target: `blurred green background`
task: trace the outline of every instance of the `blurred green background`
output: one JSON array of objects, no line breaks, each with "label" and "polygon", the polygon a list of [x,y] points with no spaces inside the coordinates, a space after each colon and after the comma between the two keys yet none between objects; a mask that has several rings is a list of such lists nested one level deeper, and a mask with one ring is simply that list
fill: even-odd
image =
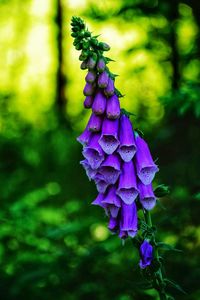
[{"label": "blurred green background", "polygon": [[163,253],[168,277],[178,282],[189,294],[183,295],[174,289],[170,290],[176,299],[191,300],[200,299],[199,279],[200,275],[199,255],[200,247],[199,203],[200,199],[200,8],[200,2],[195,0],[188,1],[170,0],[111,0],[107,1],[73,0],[0,0],[0,170],[0,196],[1,200],[0,213],[0,292],[2,300],[13,299],[81,300],[85,299],[106,300],[110,299],[121,300],[158,299],[154,290],[145,290],[138,266],[139,258],[129,239],[123,248],[118,237],[111,235],[106,228],[108,222],[100,208],[89,205],[96,195],[94,184],[89,182],[79,163],[81,156],[81,147],[76,141],[76,137],[83,129],[87,121],[89,112],[83,110],[83,91],[85,72],[79,69],[78,52],[73,49],[70,33],[70,19],[72,15],[82,16],[94,34],[102,34],[100,38],[111,46],[109,56],[117,62],[110,63],[111,70],[121,76],[116,79],[117,86],[125,96],[121,101],[121,106],[137,115],[131,119],[134,125],[142,130],[151,147],[154,158],[158,158],[160,169],[154,184],[164,183],[170,186],[171,195],[161,200],[164,210],[160,204],[153,211],[153,221],[158,227],[158,238],[182,250],[182,253],[168,252]]}]

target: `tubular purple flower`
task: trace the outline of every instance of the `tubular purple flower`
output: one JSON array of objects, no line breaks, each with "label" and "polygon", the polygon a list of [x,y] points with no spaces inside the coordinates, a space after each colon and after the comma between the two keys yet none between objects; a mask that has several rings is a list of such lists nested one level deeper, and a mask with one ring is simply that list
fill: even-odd
[{"label": "tubular purple flower", "polygon": [[151,155],[149,148],[146,142],[137,134],[136,135],[135,141],[136,143],[137,151],[135,156],[136,168],[137,174],[139,178],[142,182],[143,184],[147,185],[151,183],[154,177],[156,172],[159,170],[157,166],[154,162]]},{"label": "tubular purple flower", "polygon": [[106,118],[105,118],[102,125],[102,133],[99,142],[104,152],[109,155],[110,154],[111,154],[116,150],[119,145],[118,134],[118,129],[119,121],[118,119],[114,120],[110,120]]},{"label": "tubular purple flower", "polygon": [[83,155],[88,161],[88,162],[92,169],[97,169],[101,164],[104,159],[104,154],[98,142],[100,136],[101,135],[97,133],[93,133],[91,137],[87,146],[83,149]]},{"label": "tubular purple flower", "polygon": [[83,146],[87,146],[91,137],[92,133],[89,131],[87,125],[85,129],[79,137],[77,137],[77,141],[83,145]]},{"label": "tubular purple flower", "polygon": [[117,191],[117,193],[124,202],[125,203],[129,205],[132,204],[138,195],[138,191],[137,187],[135,171],[133,161],[129,161],[131,162],[124,162],[122,168],[122,173],[120,174],[119,183]]},{"label": "tubular purple flower", "polygon": [[140,247],[140,255],[141,259],[139,263],[140,268],[143,269],[150,265],[153,259],[153,248],[151,244],[146,240],[144,240],[144,241]]},{"label": "tubular purple flower", "polygon": [[96,77],[96,72],[94,71],[89,71],[86,76],[85,78],[86,82],[91,83],[93,83],[95,81]]},{"label": "tubular purple flower", "polygon": [[117,229],[118,231],[119,224],[118,219],[114,217],[110,216],[108,226],[108,228],[111,232],[116,233]]},{"label": "tubular purple flower", "polygon": [[140,180],[138,183],[139,194],[139,198],[142,205],[146,210],[152,210],[156,203],[156,198],[153,191],[152,184],[146,185],[144,185]]},{"label": "tubular purple flower", "polygon": [[127,236],[134,237],[137,233],[137,208],[135,202],[131,203],[133,204],[128,205],[122,202],[121,206],[120,225],[120,230],[121,236],[123,233],[127,233],[129,235]]},{"label": "tubular purple flower", "polygon": [[106,103],[107,101],[105,96],[100,90],[96,93],[92,107],[92,110],[96,115],[100,115],[104,114],[104,113],[106,109]]},{"label": "tubular purple flower", "polygon": [[83,93],[85,96],[89,96],[93,95],[93,94],[95,90],[95,84],[93,83],[94,84],[90,83],[86,83],[85,87],[84,88]]},{"label": "tubular purple flower", "polygon": [[110,186],[106,195],[102,201],[102,203],[106,204],[107,209],[110,213],[112,217],[116,218],[118,214],[119,210],[121,206],[121,202],[120,198],[116,195],[116,187],[112,186],[111,187]]},{"label": "tubular purple flower", "polygon": [[97,173],[94,177],[94,179],[96,186],[98,192],[101,193],[105,193],[107,188],[109,185],[104,179],[104,178],[101,174]]},{"label": "tubular purple flower", "polygon": [[121,172],[120,169],[120,160],[118,156],[119,155],[113,154],[112,155],[108,155],[105,160],[101,165],[99,169],[99,173],[104,176],[103,177],[106,182],[110,184],[115,184],[118,179],[119,176]]},{"label": "tubular purple flower", "polygon": [[120,118],[119,134],[120,144],[118,151],[121,157],[125,162],[129,162],[134,156],[136,152],[136,147],[134,135],[132,125],[129,119],[126,115],[122,115]]},{"label": "tubular purple flower", "polygon": [[107,102],[106,113],[108,119],[116,119],[120,117],[120,105],[119,100],[117,96],[117,95],[114,94],[114,95],[109,98],[108,98]]},{"label": "tubular purple flower", "polygon": [[88,163],[87,159],[80,161],[80,163],[83,167],[84,168],[89,179],[91,181],[92,178],[93,180],[97,172],[97,170],[93,170],[89,164],[89,161]]},{"label": "tubular purple flower", "polygon": [[102,120],[101,116],[96,115],[93,113],[92,113],[88,122],[88,130],[90,130],[92,132],[99,132],[101,130],[102,124]]},{"label": "tubular purple flower", "polygon": [[97,69],[99,73],[100,71],[100,73],[104,71],[106,66],[105,61],[103,58],[100,58],[97,63]]},{"label": "tubular purple flower", "polygon": [[94,57],[90,57],[87,62],[87,66],[89,70],[93,70],[95,68],[96,64],[96,58]]},{"label": "tubular purple flower", "polygon": [[104,88],[107,87],[108,83],[108,81],[109,77],[107,72],[105,71],[104,71],[99,75],[98,80],[98,85],[100,88]]},{"label": "tubular purple flower", "polygon": [[86,96],[86,97],[84,101],[84,107],[87,109],[92,107],[93,101],[94,100],[93,96]]},{"label": "tubular purple flower", "polygon": [[113,95],[115,91],[114,82],[109,76],[107,87],[106,85],[106,89],[105,87],[104,92],[108,97]]},{"label": "tubular purple flower", "polygon": [[102,204],[102,200],[104,199],[104,194],[103,193],[99,193],[95,199],[91,204],[94,205],[98,206],[103,208],[107,216],[107,211],[106,206],[103,202]]}]

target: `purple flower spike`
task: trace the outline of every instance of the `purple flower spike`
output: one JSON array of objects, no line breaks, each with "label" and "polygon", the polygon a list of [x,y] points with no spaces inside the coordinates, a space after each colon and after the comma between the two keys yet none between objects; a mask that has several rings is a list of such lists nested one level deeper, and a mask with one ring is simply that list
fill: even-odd
[{"label": "purple flower spike", "polygon": [[139,263],[140,268],[143,269],[150,265],[153,259],[153,248],[151,244],[146,240],[144,240],[144,241],[140,247],[140,255],[141,259]]},{"label": "purple flower spike", "polygon": [[125,203],[129,205],[132,204],[138,195],[138,191],[136,181],[136,177],[134,168],[133,161],[129,161],[131,162],[124,162],[122,168],[122,173],[120,174],[119,183],[117,191],[117,193],[124,202]]},{"label": "purple flower spike", "polygon": [[92,106],[92,110],[96,115],[100,115],[104,114],[104,113],[106,109],[106,101],[107,103],[105,95],[100,91],[98,91],[95,96],[94,101]]},{"label": "purple flower spike", "polygon": [[93,101],[93,96],[86,96],[85,100],[84,101],[84,107],[87,109],[92,107]]},{"label": "purple flower spike", "polygon": [[120,161],[119,157],[115,154],[114,154],[107,156],[107,157],[103,163],[101,165],[99,169],[99,173],[103,175],[105,181],[110,184],[115,184],[118,179],[119,176],[121,172],[120,169]]},{"label": "purple flower spike", "polygon": [[129,119],[126,115],[122,115],[120,118],[120,128],[119,132],[120,146],[118,150],[118,152],[123,160],[126,162],[128,162],[132,159],[136,152],[136,147],[133,130],[132,125]]},{"label": "purple flower spike", "polygon": [[87,146],[91,137],[92,134],[91,133],[88,129],[87,125],[85,129],[79,137],[77,137],[77,141],[83,145],[83,146]]},{"label": "purple flower spike", "polygon": [[107,87],[108,83],[108,81],[109,77],[107,72],[105,71],[104,71],[99,75],[98,80],[98,85],[100,88],[104,88]]},{"label": "purple flower spike", "polygon": [[146,210],[150,210],[155,206],[156,202],[156,198],[153,191],[152,184],[146,185],[145,186],[142,182],[138,182],[139,196],[140,201],[142,205]]},{"label": "purple flower spike", "polygon": [[110,77],[108,80],[108,82],[107,86],[104,90],[104,92],[108,97],[113,95],[115,91],[114,82]]},{"label": "purple flower spike", "polygon": [[110,154],[112,154],[117,148],[119,144],[118,135],[118,129],[119,121],[118,119],[114,120],[110,120],[105,118],[103,122],[102,129],[102,133],[99,143],[101,146],[104,152],[109,155]]},{"label": "purple flower spike", "polygon": [[96,77],[96,73],[93,71],[89,71],[86,76],[85,78],[86,82],[91,83],[93,83],[95,81]]},{"label": "purple flower spike", "polygon": [[126,233],[129,235],[127,236],[134,237],[137,233],[137,208],[135,202],[134,202],[130,205],[128,205],[122,202],[121,206],[120,225],[120,230],[121,234]]},{"label": "purple flower spike", "polygon": [[92,169],[97,169],[101,164],[104,159],[104,154],[98,142],[100,134],[96,133],[92,135],[90,140],[88,144],[83,150],[83,155],[88,161],[88,162]]},{"label": "purple flower spike", "polygon": [[111,216],[110,217],[108,225],[108,229],[112,232],[115,233],[117,231],[119,224],[118,223],[118,219],[115,218]]},{"label": "purple flower spike", "polygon": [[114,94],[114,95],[110,97],[107,101],[106,114],[108,119],[116,119],[120,117],[120,105],[119,100],[117,96],[117,95]]},{"label": "purple flower spike", "polygon": [[107,209],[110,213],[112,217],[116,218],[118,214],[119,210],[121,206],[121,202],[120,198],[116,195],[116,188],[113,186],[111,186],[108,190],[108,192],[106,196],[104,198],[102,202],[103,204],[104,202],[107,206]]},{"label": "purple flower spike", "polygon": [[98,116],[93,113],[92,113],[90,118],[88,122],[88,130],[90,130],[92,132],[99,132],[101,129],[102,124],[102,120],[101,116]]},{"label": "purple flower spike", "polygon": [[92,178],[93,180],[97,172],[97,170],[93,170],[90,166],[87,160],[86,159],[81,161],[80,162],[80,163],[83,167],[84,168],[89,179],[91,181]]},{"label": "purple flower spike", "polygon": [[104,178],[101,174],[97,173],[94,177],[94,182],[95,180],[96,187],[99,193],[105,193],[107,188],[109,185],[104,179]]},{"label": "purple flower spike", "polygon": [[93,94],[95,90],[95,85],[90,83],[86,83],[85,87],[84,88],[83,93],[85,96],[89,96],[93,95]]},{"label": "purple flower spike", "polygon": [[151,155],[149,148],[146,142],[138,135],[136,135],[136,143],[137,151],[135,157],[136,164],[136,168],[137,174],[139,178],[142,182],[143,184],[147,185],[151,183],[154,177],[156,172],[159,170],[157,166],[154,162]]},{"label": "purple flower spike", "polygon": [[100,73],[104,71],[106,66],[105,62],[103,58],[100,58],[97,64],[97,69],[99,73],[100,71]]}]

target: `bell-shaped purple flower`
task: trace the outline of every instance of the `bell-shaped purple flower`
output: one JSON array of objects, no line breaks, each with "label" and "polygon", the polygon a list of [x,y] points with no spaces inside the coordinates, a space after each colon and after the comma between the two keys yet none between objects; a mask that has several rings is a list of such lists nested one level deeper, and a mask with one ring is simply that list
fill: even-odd
[{"label": "bell-shaped purple flower", "polygon": [[126,162],[128,162],[132,159],[136,152],[136,147],[134,135],[132,125],[129,119],[126,115],[122,115],[120,118],[119,134],[120,144],[118,151],[118,152],[123,160]]},{"label": "bell-shaped purple flower", "polygon": [[83,155],[88,161],[88,162],[92,169],[97,169],[101,164],[104,159],[104,154],[98,142],[100,136],[101,135],[97,133],[93,133],[91,137],[88,144],[83,150]]},{"label": "bell-shaped purple flower", "polygon": [[104,88],[107,87],[108,83],[109,76],[107,72],[105,71],[104,71],[99,75],[98,80],[98,85],[100,88]]},{"label": "bell-shaped purple flower", "polygon": [[108,225],[108,229],[113,233],[117,233],[115,232],[117,231],[119,226],[119,222],[117,218],[110,216]]},{"label": "bell-shaped purple flower", "polygon": [[98,206],[103,208],[107,216],[107,214],[106,205],[102,202],[104,198],[104,194],[103,193],[99,193],[95,199],[91,204],[94,205]]},{"label": "bell-shaped purple flower", "polygon": [[97,63],[97,69],[99,73],[100,71],[100,73],[104,71],[106,66],[105,61],[103,58],[100,58]]},{"label": "bell-shaped purple flower", "polygon": [[92,169],[87,160],[87,159],[80,161],[80,163],[83,167],[84,168],[89,179],[91,181],[92,178],[93,180],[97,172],[97,170]]},{"label": "bell-shaped purple flower", "polygon": [[101,165],[99,169],[99,173],[103,175],[105,181],[110,184],[115,184],[118,179],[120,172],[121,174],[120,167],[120,160],[118,156],[119,155],[113,154],[112,155],[108,155],[105,160]]},{"label": "bell-shaped purple flower", "polygon": [[154,162],[151,155],[149,148],[146,142],[137,134],[136,135],[135,141],[136,143],[137,151],[135,156],[136,168],[137,174],[140,180],[141,180],[143,184],[147,185],[151,183],[154,177],[156,172],[159,170],[157,166]]},{"label": "bell-shaped purple flower", "polygon": [[104,113],[106,109],[106,104],[107,100],[104,94],[99,90],[96,94],[94,100],[92,107],[92,111],[97,115],[101,115],[104,114]]},{"label": "bell-shaped purple flower", "polygon": [[140,268],[143,269],[150,265],[151,265],[151,263],[153,259],[153,248],[151,244],[146,240],[144,240],[144,241],[140,247],[140,252],[139,250],[140,255],[140,259],[141,257],[139,264]]},{"label": "bell-shaped purple flower", "polygon": [[115,218],[117,217],[119,210],[121,206],[121,202],[120,198],[116,195],[116,187],[114,186],[110,186],[107,193],[102,201],[102,203],[106,204],[106,207],[111,216]]},{"label": "bell-shaped purple flower", "polygon": [[84,86],[83,94],[86,96],[90,96],[94,94],[95,88],[95,84],[93,83],[86,83],[85,88]]},{"label": "bell-shaped purple flower", "polygon": [[116,119],[120,117],[120,105],[119,100],[117,96],[117,95],[114,94],[114,95],[109,98],[108,98],[107,102],[106,113],[108,119]]},{"label": "bell-shaped purple flower", "polygon": [[88,130],[88,126],[87,125],[85,129],[79,137],[77,137],[77,141],[83,145],[83,146],[87,146],[91,137],[92,133]]},{"label": "bell-shaped purple flower", "polygon": [[95,82],[96,76],[96,72],[94,71],[89,71],[86,76],[85,78],[86,82],[91,83]]},{"label": "bell-shaped purple flower", "polygon": [[139,194],[139,198],[142,205],[146,210],[150,210],[155,206],[156,202],[156,198],[153,191],[152,184],[146,185],[139,181],[138,184]]},{"label": "bell-shaped purple flower", "polygon": [[133,161],[129,161],[131,162],[124,162],[122,166],[122,173],[120,174],[119,183],[117,191],[117,193],[124,202],[125,203],[129,205],[132,204],[138,195],[138,190],[137,186],[136,179],[135,171]]},{"label": "bell-shaped purple flower", "polygon": [[84,107],[87,109],[92,107],[93,101],[94,100],[93,96],[86,96],[86,97],[84,101]]},{"label": "bell-shaped purple flower", "polygon": [[92,113],[88,122],[88,130],[90,130],[92,132],[99,132],[101,129],[102,124],[102,120],[101,116],[96,115],[93,113]]},{"label": "bell-shaped purple flower", "polygon": [[105,180],[103,176],[104,175],[102,175],[98,173],[94,176],[94,179],[96,186],[98,192],[101,193],[105,193],[107,188],[109,185]]},{"label": "bell-shaped purple flower", "polygon": [[106,85],[106,88],[104,90],[105,95],[108,96],[108,97],[113,95],[115,91],[114,82],[109,76],[107,87]]},{"label": "bell-shaped purple flower", "polygon": [[102,133],[99,142],[103,150],[106,154],[112,154],[117,148],[119,144],[118,135],[118,129],[119,121],[118,119],[114,120],[110,120],[106,118],[105,118],[102,125]]},{"label": "bell-shaped purple flower", "polygon": [[120,225],[120,237],[122,238],[126,237],[126,234],[131,237],[134,237],[137,233],[137,222],[138,224],[137,215],[137,208],[135,202],[131,203],[133,204],[128,205],[122,202],[121,205]]}]

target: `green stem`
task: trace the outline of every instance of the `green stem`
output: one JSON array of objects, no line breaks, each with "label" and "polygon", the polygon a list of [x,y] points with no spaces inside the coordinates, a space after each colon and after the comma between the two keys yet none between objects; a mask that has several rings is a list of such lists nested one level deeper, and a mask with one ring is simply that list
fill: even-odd
[{"label": "green stem", "polygon": [[[166,300],[168,299],[167,295],[165,291],[165,284],[163,278],[162,270],[161,265],[159,268],[154,274],[155,289],[156,289],[159,295],[160,299],[161,300]],[[150,211],[145,210],[143,211],[145,220],[147,224],[151,229],[152,227],[152,222],[151,215]],[[158,249],[156,246],[154,250],[156,260],[159,261],[159,254]],[[153,243],[156,245],[155,235],[153,238]]]}]

